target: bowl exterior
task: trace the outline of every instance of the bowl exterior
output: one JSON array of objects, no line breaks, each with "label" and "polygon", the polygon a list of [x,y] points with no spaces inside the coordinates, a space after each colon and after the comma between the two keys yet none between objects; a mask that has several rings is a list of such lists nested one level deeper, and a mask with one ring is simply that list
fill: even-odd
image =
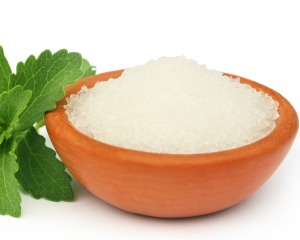
[{"label": "bowl exterior", "polygon": [[[147,153],[115,147],[92,139],[79,132],[70,124],[64,111],[65,98],[58,102],[55,110],[46,114],[45,120],[49,136],[57,152],[75,178],[92,193],[110,204],[126,211],[150,216],[170,218],[187,217],[206,214],[222,210],[236,204],[246,198],[261,186],[274,172],[286,155],[292,144],[298,128],[298,120],[296,112],[286,99],[271,89],[241,77],[241,81],[269,94],[280,104],[279,109],[280,118],[274,131],[267,137],[254,143],[237,149],[207,154],[194,154],[184,155]],[[112,78],[116,78],[123,72],[121,70],[112,72],[101,74],[79,81],[76,85],[68,87],[66,97],[80,90],[83,85],[91,87],[98,81],[102,81]]]}]

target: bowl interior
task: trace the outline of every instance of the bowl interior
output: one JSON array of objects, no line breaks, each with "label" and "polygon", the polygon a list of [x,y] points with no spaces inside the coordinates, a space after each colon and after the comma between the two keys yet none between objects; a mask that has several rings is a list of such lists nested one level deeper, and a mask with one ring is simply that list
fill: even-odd
[{"label": "bowl interior", "polygon": [[181,161],[185,164],[188,162],[199,161],[199,160],[210,163],[217,161],[232,160],[239,158],[241,154],[251,156],[259,155],[263,152],[271,151],[281,145],[295,136],[298,128],[298,117],[293,107],[285,98],[275,91],[263,85],[248,79],[231,74],[224,73],[224,75],[240,78],[241,83],[247,84],[259,91],[266,93],[279,103],[279,117],[276,121],[276,126],[270,134],[263,138],[255,142],[238,148],[222,151],[210,153],[190,154],[169,154],[145,152],[117,147],[95,140],[85,135],[74,128],[68,120],[63,107],[66,103],[66,99],[72,94],[77,93],[84,85],[89,88],[93,87],[96,82],[103,81],[113,78],[118,78],[124,70],[118,70],[116,71],[108,72],[80,80],[76,84],[67,86],[66,89],[66,95],[62,100],[58,101],[56,110],[67,131],[73,131],[77,137],[85,141],[88,145],[96,147],[100,149],[104,147],[106,150],[123,152],[125,154],[129,154],[132,159],[138,157],[139,161],[142,161],[141,155],[151,158],[151,163],[159,164],[163,162],[165,164],[169,163],[174,164],[174,156],[179,156],[177,164]]}]

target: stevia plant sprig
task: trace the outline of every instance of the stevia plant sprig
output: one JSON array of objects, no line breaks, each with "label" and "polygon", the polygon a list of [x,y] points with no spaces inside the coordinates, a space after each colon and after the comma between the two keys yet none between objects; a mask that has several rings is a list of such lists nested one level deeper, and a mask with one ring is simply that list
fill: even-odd
[{"label": "stevia plant sprig", "polygon": [[63,49],[53,54],[48,50],[43,51],[37,59],[32,55],[24,62],[18,62],[16,73],[12,73],[10,66],[4,54],[3,48],[0,45],[0,214],[4,215],[7,214],[16,217],[21,216],[21,197],[19,191],[19,184],[35,198],[45,198],[54,201],[69,200],[73,199],[73,192],[70,184],[71,178],[65,171],[65,166],[55,156],[55,151],[49,148],[45,144],[45,140],[35,129],[42,126],[44,113],[55,108],[55,103],[64,96],[64,86],[73,83],[81,78],[95,74],[94,68],[79,53],[71,52]]}]

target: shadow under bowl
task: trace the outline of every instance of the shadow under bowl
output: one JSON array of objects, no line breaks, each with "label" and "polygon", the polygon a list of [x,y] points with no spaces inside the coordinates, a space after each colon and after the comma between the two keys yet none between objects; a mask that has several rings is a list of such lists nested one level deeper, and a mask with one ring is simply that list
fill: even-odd
[{"label": "shadow under bowl", "polygon": [[[211,153],[193,154],[166,154],[145,152],[116,147],[93,139],[76,130],[68,120],[64,107],[69,96],[76,93],[85,85],[90,88],[98,81],[104,81],[110,78],[118,78],[124,70],[118,70],[93,76],[80,80],[76,84],[66,87],[66,94],[65,98],[57,102],[57,108],[46,114],[45,119],[48,134],[58,154],[74,177],[93,194],[112,205],[129,212],[156,217],[173,218],[196,216],[219,211],[234,205],[245,199],[259,188],[273,173],[280,164],[288,152],[295,138],[298,128],[298,117],[292,105],[280,94],[269,88],[253,81],[240,77],[241,82],[249,85],[258,90],[268,94],[279,103],[278,111],[280,116],[277,120],[275,129],[267,136],[260,140],[245,146],[229,150]],[[230,74],[224,74],[229,76],[238,77]]]}]

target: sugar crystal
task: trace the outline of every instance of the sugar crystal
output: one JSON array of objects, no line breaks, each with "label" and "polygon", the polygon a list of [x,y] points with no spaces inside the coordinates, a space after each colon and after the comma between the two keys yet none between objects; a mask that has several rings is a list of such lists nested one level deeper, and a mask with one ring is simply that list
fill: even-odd
[{"label": "sugar crystal", "polygon": [[111,79],[99,82],[91,89],[84,87],[75,95],[71,95],[65,108],[69,119],[73,126],[88,136],[105,143],[125,148],[149,152],[190,154],[212,152],[236,148],[254,142],[268,135],[275,128],[275,121],[279,116],[277,111],[278,103],[265,93],[259,92],[248,85],[240,83],[239,79],[228,77],[217,71],[211,70],[193,60],[182,57],[163,57],[155,61],[151,61],[146,64],[126,69],[118,79]]}]

